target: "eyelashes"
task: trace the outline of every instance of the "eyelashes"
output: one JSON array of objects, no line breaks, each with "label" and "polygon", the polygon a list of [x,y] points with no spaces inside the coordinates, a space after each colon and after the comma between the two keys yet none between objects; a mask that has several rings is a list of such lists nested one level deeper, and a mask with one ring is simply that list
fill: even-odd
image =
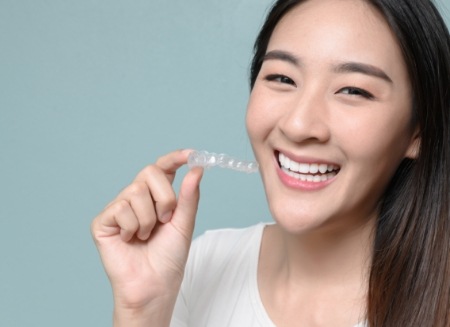
[{"label": "eyelashes", "polygon": [[356,87],[345,87],[341,89],[336,93],[346,94],[350,96],[357,96],[365,98],[371,100],[375,98],[371,93],[363,89]]},{"label": "eyelashes", "polygon": [[[354,86],[347,86],[338,90],[335,94],[342,94],[347,95],[353,97],[360,97],[366,99],[371,100],[375,99],[375,96],[367,90]],[[269,82],[273,82],[282,85],[297,87],[297,85],[294,80],[287,76],[282,74],[268,74],[264,79]]]},{"label": "eyelashes", "polygon": [[297,86],[295,82],[292,79],[285,75],[279,74],[270,74],[265,77],[266,80],[270,82],[276,82],[281,84],[285,84],[295,86]]}]

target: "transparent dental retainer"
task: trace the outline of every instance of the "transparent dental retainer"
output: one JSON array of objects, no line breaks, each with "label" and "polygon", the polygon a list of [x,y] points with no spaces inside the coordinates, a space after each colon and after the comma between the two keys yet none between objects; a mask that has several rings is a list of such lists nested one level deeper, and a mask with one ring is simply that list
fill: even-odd
[{"label": "transparent dental retainer", "polygon": [[203,151],[192,151],[188,157],[188,164],[189,168],[199,166],[205,168],[218,167],[225,168],[247,173],[254,173],[258,172],[259,166],[256,161],[242,161],[225,154],[219,154],[211,152]]}]

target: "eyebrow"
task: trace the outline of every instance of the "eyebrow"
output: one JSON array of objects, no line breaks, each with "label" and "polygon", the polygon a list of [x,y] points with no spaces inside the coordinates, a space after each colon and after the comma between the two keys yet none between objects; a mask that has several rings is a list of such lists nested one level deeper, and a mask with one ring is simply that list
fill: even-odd
[{"label": "eyebrow", "polygon": [[[359,73],[375,77],[380,78],[390,83],[393,83],[392,79],[381,69],[375,66],[368,64],[357,62],[344,62],[336,65],[333,69],[334,72],[339,73]],[[279,60],[287,62],[296,66],[301,66],[301,59],[289,52],[284,51],[280,50],[272,50],[274,51],[267,52],[262,59],[262,61],[271,60]]]},{"label": "eyebrow", "polygon": [[272,50],[274,51],[267,52],[262,59],[262,61],[271,60],[279,60],[287,62],[296,66],[300,66],[300,64],[301,60],[299,58],[292,54],[288,52],[279,50]]},{"label": "eyebrow", "polygon": [[340,73],[360,73],[371,76],[375,77],[380,78],[390,83],[393,83],[390,77],[381,69],[375,66],[367,64],[356,62],[344,62],[346,63],[341,63],[337,65],[334,69],[335,72]]}]

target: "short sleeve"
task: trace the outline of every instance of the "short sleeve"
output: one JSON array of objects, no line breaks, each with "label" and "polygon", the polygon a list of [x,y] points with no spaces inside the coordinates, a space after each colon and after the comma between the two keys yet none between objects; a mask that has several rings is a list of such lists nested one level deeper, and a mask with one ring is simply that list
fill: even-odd
[{"label": "short sleeve", "polygon": [[[225,326],[234,319],[237,321],[244,322],[244,326],[254,326],[251,324],[245,324],[248,320],[248,316],[252,316],[248,311],[241,308],[248,308],[245,292],[248,281],[251,258],[258,255],[261,236],[264,224],[242,229],[223,229],[206,232],[194,240],[191,246],[180,290],[175,304],[170,327]],[[229,303],[239,303],[246,302],[237,308]],[[253,317],[249,317],[252,322]]]},{"label": "short sleeve", "polygon": [[177,299],[171,321],[170,327],[188,327],[188,323],[189,315],[186,301],[184,295],[183,288],[182,288],[179,293]]},{"label": "short sleeve", "polygon": [[189,305],[191,284],[194,273],[193,261],[195,261],[198,245],[199,240],[195,239],[191,245],[188,260],[186,266],[183,280],[175,305],[171,321],[170,327],[188,327],[190,315],[189,310]]}]

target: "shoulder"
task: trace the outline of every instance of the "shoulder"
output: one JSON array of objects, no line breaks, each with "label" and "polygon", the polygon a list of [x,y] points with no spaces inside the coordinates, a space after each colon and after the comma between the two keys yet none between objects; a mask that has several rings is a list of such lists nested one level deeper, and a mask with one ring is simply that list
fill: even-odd
[{"label": "shoulder", "polygon": [[[267,224],[262,223],[245,228],[209,230],[194,240],[189,255],[182,286],[178,299],[174,316],[180,321],[187,321],[196,326],[222,326],[233,317],[242,321],[243,316],[254,316],[251,310],[253,294],[251,286],[256,278],[256,271],[262,234]],[[230,307],[230,303],[237,304]]]},{"label": "shoulder", "polygon": [[247,262],[253,258],[258,256],[263,231],[266,223],[260,223],[258,224],[244,228],[233,228],[213,230],[206,232],[194,240],[190,251],[186,268],[185,282],[194,284],[199,281],[202,284],[206,282],[218,282],[217,278],[223,275],[224,272],[240,266],[243,262]]},{"label": "shoulder", "polygon": [[261,233],[267,223],[258,223],[258,224],[243,228],[228,228],[212,230],[209,230],[195,239],[192,245],[196,245],[198,243],[233,243],[248,237]]},{"label": "shoulder", "polygon": [[259,246],[264,228],[267,224],[263,223],[244,228],[232,228],[213,230],[207,231],[199,237],[195,239],[192,245],[192,255],[203,255],[210,256],[212,255],[222,257],[231,254],[236,251],[241,252],[248,247]]},{"label": "shoulder", "polygon": [[[224,292],[228,292],[232,289],[230,285],[238,285],[244,282],[257,264],[262,234],[266,224],[261,223],[245,228],[229,229],[221,229],[208,231],[194,240],[189,255],[183,282],[183,293],[192,305],[196,307],[199,305],[204,307],[213,297],[224,298]],[[191,310],[196,310],[191,306]]]}]

